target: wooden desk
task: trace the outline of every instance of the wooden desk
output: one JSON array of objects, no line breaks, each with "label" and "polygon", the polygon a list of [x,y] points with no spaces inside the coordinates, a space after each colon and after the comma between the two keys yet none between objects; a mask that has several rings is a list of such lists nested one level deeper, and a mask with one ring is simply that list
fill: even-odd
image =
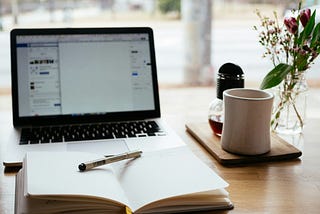
[{"label": "wooden desk", "polygon": [[[320,102],[320,89],[310,89],[308,112],[309,119],[303,135],[290,138],[291,142],[302,150],[303,154],[300,159],[291,161],[255,164],[239,167],[225,167],[221,165],[187,133],[185,131],[185,122],[202,122],[207,120],[207,114],[209,102],[215,97],[215,91],[213,88],[165,88],[160,90],[162,111],[163,116],[195,153],[209,166],[213,169],[229,183],[228,190],[235,207],[232,211],[222,211],[218,213],[319,213],[320,207],[319,196],[320,198],[320,114],[319,110]],[[0,213],[7,214],[13,213],[14,209],[14,183],[15,179],[14,174],[5,174],[2,172],[0,176]],[[6,133],[11,127],[10,100],[9,96],[0,96],[0,159],[1,163],[7,138]],[[204,212],[207,213],[216,213],[216,212]]]}]

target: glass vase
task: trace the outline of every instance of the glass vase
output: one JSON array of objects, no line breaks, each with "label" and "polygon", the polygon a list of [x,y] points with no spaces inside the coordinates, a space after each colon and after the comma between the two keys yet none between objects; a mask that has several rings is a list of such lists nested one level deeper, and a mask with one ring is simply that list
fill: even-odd
[{"label": "glass vase", "polygon": [[288,74],[282,83],[278,87],[274,88],[274,104],[271,125],[273,131],[280,134],[288,134],[290,135],[302,133],[306,120],[306,113],[307,101],[308,87],[305,76],[305,72],[299,72],[292,74]]}]

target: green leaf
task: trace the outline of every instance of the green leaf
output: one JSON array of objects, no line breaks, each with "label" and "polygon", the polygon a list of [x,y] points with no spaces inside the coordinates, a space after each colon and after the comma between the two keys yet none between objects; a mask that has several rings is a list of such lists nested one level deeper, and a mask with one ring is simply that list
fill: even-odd
[{"label": "green leaf", "polygon": [[279,64],[265,76],[260,86],[260,89],[266,89],[271,88],[277,85],[282,82],[282,81],[285,77],[293,68],[293,66],[287,64],[281,63]]},{"label": "green leaf", "polygon": [[308,39],[312,32],[314,27],[315,23],[316,10],[315,10],[309,20],[304,28],[304,29],[301,33],[299,37],[298,42],[301,46],[301,43],[303,46],[303,42]]},{"label": "green leaf", "polygon": [[310,45],[311,48],[316,47],[314,46],[319,45],[320,35],[320,23],[318,23],[314,29],[312,39]]}]

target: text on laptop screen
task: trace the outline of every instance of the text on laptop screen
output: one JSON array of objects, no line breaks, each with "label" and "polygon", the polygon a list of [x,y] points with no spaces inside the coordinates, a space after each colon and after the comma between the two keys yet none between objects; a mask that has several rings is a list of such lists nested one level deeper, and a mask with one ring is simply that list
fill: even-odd
[{"label": "text on laptop screen", "polygon": [[69,34],[65,35],[23,35],[17,36],[17,56],[19,116],[75,115],[92,114],[102,114],[112,112],[155,110],[153,93],[151,60],[148,34]]}]

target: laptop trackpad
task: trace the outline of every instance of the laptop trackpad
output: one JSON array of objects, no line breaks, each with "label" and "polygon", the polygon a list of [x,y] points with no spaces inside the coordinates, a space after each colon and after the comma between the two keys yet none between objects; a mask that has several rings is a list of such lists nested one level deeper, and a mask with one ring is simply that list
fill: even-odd
[{"label": "laptop trackpad", "polygon": [[128,148],[124,140],[110,140],[106,141],[101,141],[89,142],[71,143],[67,143],[67,151],[74,151],[85,152],[94,153],[102,155],[112,155],[121,153],[126,152],[128,152]]}]

